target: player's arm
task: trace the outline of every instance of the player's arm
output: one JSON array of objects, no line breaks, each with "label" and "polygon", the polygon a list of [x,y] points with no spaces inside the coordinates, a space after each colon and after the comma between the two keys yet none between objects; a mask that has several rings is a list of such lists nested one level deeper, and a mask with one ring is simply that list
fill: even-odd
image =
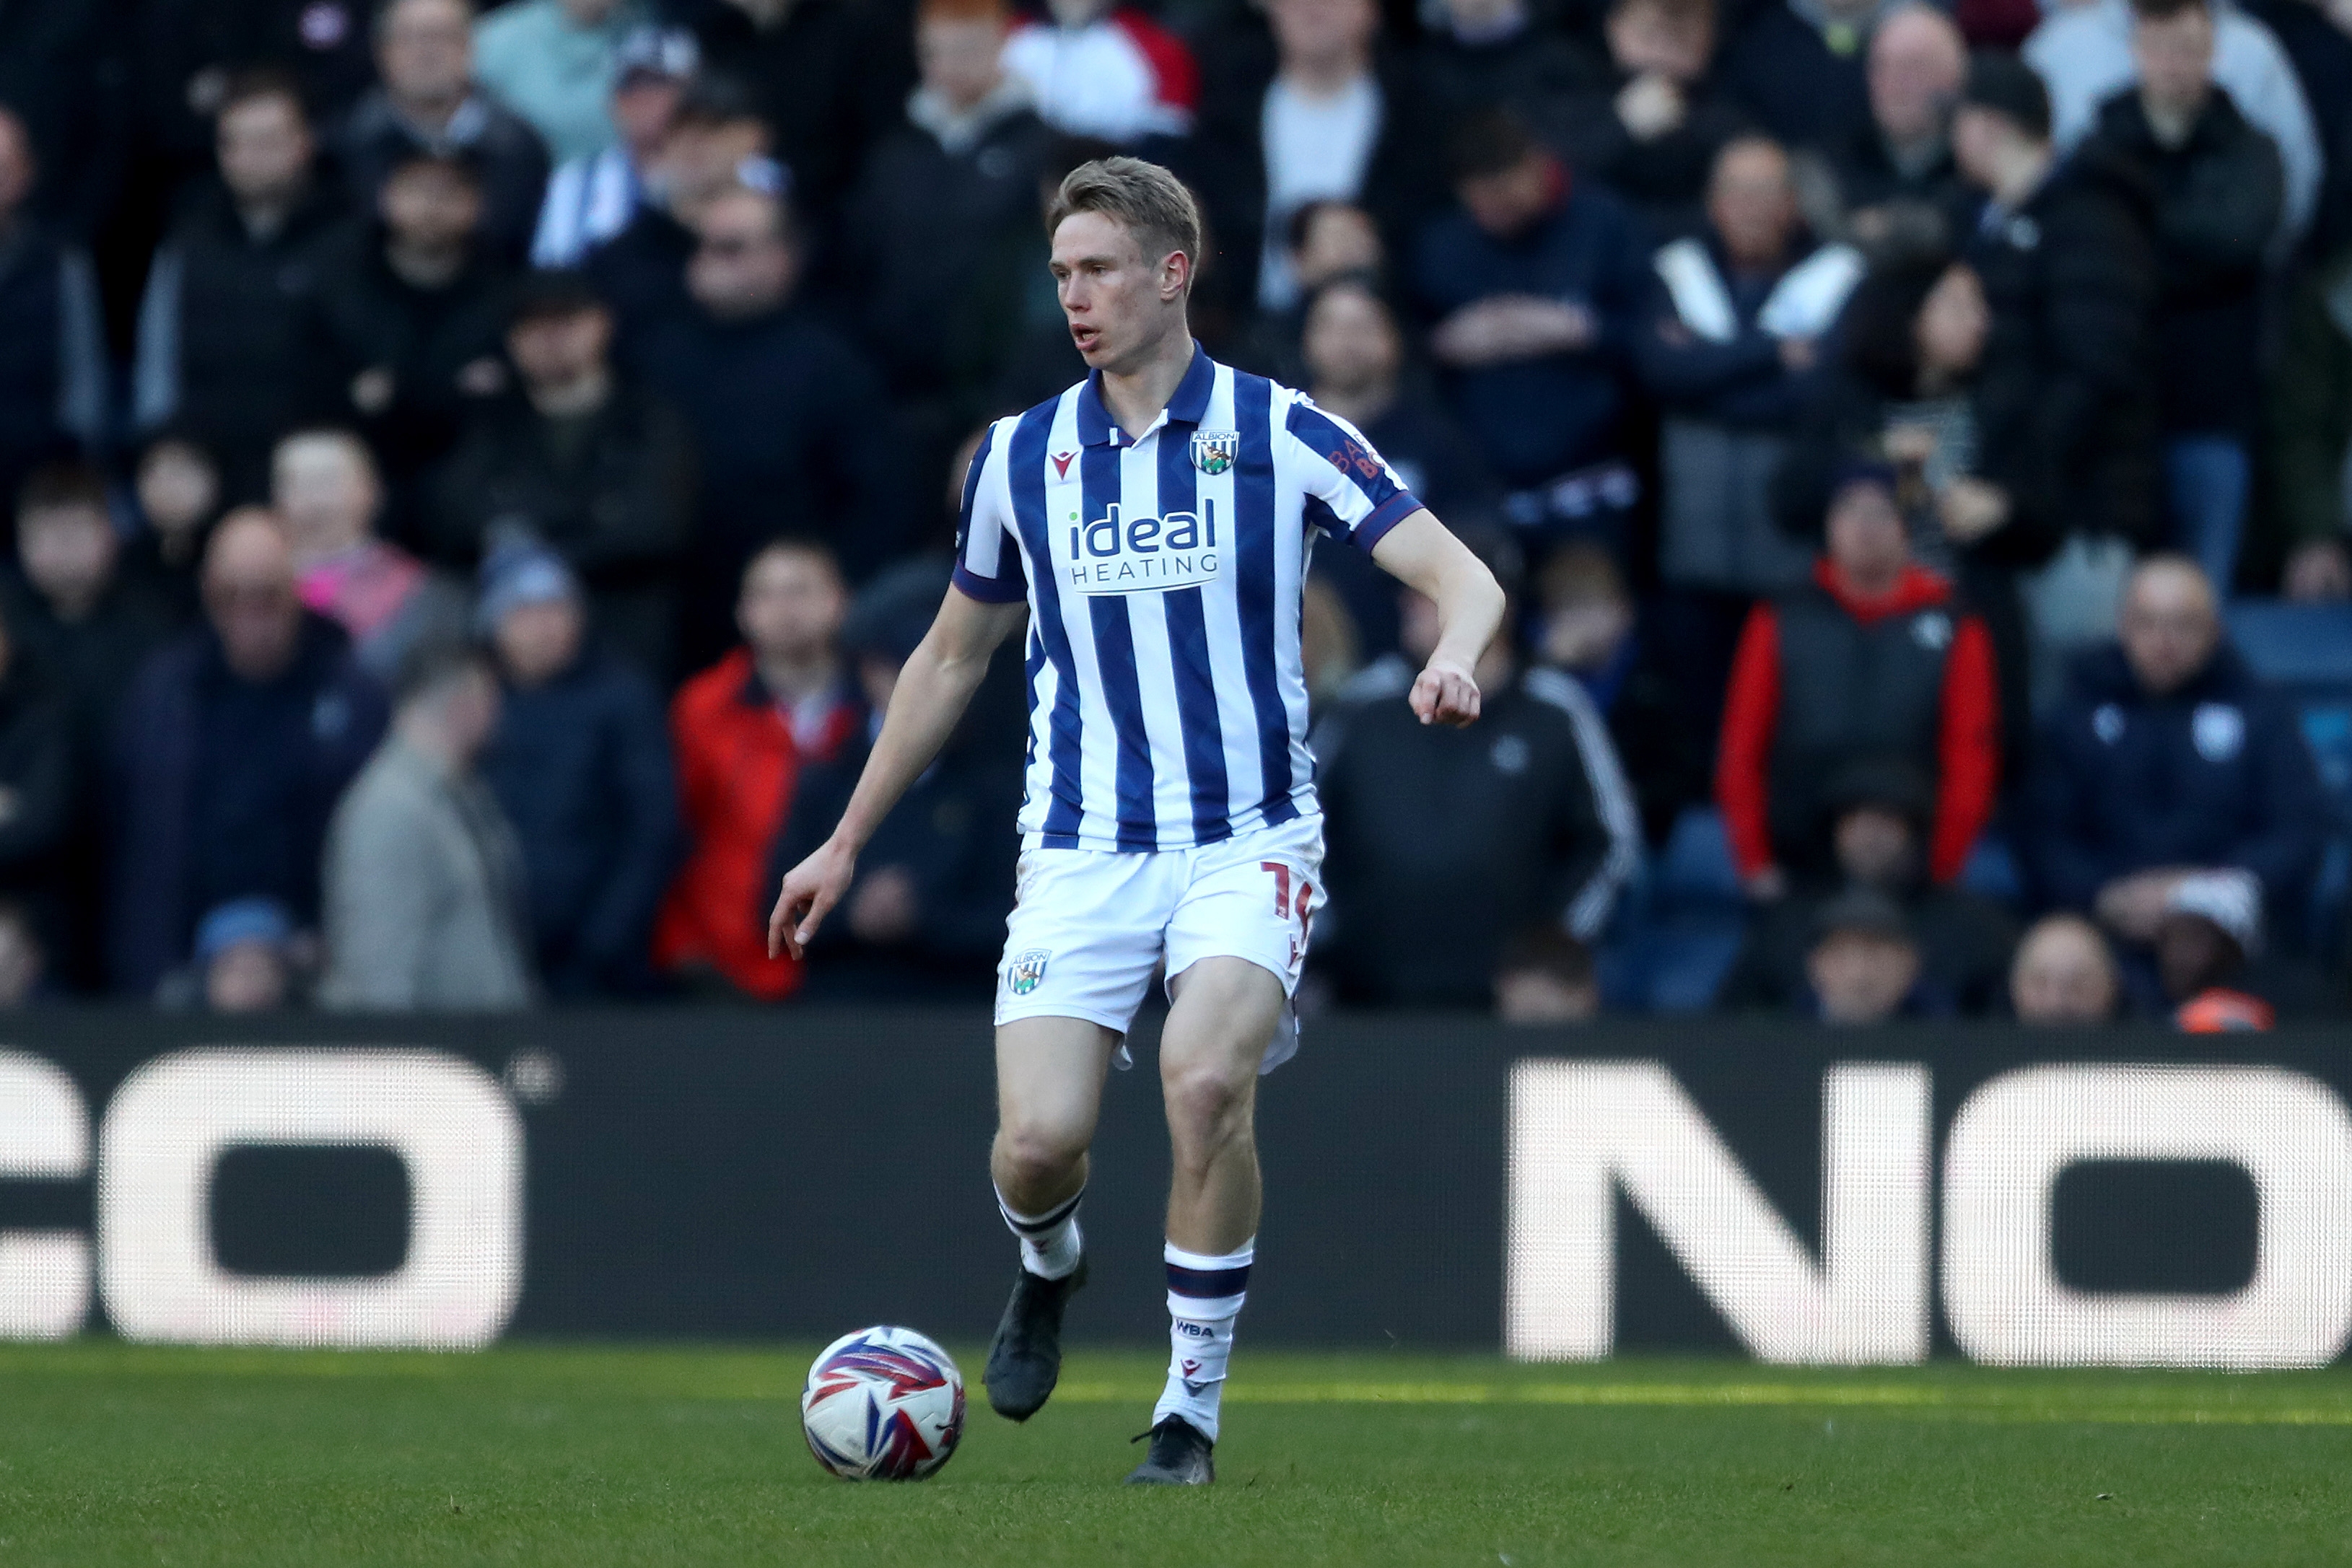
[{"label": "player's arm", "polygon": [[1027,610],[1022,601],[987,604],[951,586],[928,634],[908,660],[894,687],[882,728],[840,821],[828,840],[786,875],[770,922],[767,942],[772,957],[787,949],[800,958],[826,915],[851,886],[856,857],[881,821],[943,747],[981,683],[995,648],[1023,622]]},{"label": "player's arm", "polygon": [[1503,591],[1484,564],[1425,507],[1412,512],[1384,533],[1372,547],[1372,559],[1379,566],[1436,604],[1442,627],[1441,638],[1411,690],[1408,701],[1420,721],[1463,727],[1478,718],[1482,698],[1474,675],[1476,664],[1499,630],[1506,607]]}]

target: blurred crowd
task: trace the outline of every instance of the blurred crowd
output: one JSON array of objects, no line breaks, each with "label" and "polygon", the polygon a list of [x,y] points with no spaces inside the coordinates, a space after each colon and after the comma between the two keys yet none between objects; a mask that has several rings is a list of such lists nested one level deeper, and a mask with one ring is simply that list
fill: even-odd
[{"label": "blurred crowd", "polygon": [[1851,1023],[1955,1015],[2245,1030],[2344,999],[2352,713],[2352,0],[20,0],[0,12],[0,999],[110,996],[184,1008],[496,1009],[655,998],[980,1000],[989,994],[1013,888],[1024,696],[1006,654],[947,751],[884,827],[808,966],[766,956],[763,919],[780,873],[828,832],[947,580],[961,479],[978,431],[1082,376],[1046,273],[1042,204],[1070,168],[1116,150],[1166,162],[1197,191],[1211,236],[1193,305],[1205,346],[1353,421],[1510,590],[1475,729],[1424,730],[1403,696],[1436,632],[1433,608],[1328,542],[1308,576],[1305,643],[1330,849],[1306,1005],[1486,1009],[1531,1022],[1719,1007]]}]

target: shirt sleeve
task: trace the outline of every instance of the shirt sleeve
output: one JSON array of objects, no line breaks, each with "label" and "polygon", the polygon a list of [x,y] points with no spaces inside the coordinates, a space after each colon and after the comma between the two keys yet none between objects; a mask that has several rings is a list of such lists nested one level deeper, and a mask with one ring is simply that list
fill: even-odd
[{"label": "shirt sleeve", "polygon": [[1291,404],[1285,423],[1289,438],[1303,449],[1305,486],[1310,497],[1308,520],[1369,554],[1387,531],[1423,507],[1356,428],[1343,419],[1321,410],[1302,397]]},{"label": "shirt sleeve", "polygon": [[965,477],[952,577],[953,584],[970,598],[987,603],[1011,603],[1024,599],[1028,589],[1012,518],[1003,424],[991,425],[971,462]]}]

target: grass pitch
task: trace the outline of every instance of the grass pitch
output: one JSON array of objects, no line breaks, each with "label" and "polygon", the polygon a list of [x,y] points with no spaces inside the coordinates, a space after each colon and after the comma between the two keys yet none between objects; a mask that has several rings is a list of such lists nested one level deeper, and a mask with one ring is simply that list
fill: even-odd
[{"label": "grass pitch", "polygon": [[1897,1372],[1800,1373],[1733,1363],[1645,1361],[1532,1368],[1486,1360],[1237,1354],[1216,1489],[1182,1494],[1118,1488],[1160,1379],[1156,1354],[1074,1353],[1055,1403],[1024,1428],[998,1421],[975,1396],[963,1448],[935,1480],[913,1486],[840,1484],[819,1472],[800,1443],[796,1400],[809,1351],[509,1347],[476,1357],[165,1351],[96,1343],[0,1350],[0,1564],[639,1564],[686,1563],[1281,1564],[2253,1563],[2352,1563],[2352,1375],[2027,1375],[1947,1365]]}]

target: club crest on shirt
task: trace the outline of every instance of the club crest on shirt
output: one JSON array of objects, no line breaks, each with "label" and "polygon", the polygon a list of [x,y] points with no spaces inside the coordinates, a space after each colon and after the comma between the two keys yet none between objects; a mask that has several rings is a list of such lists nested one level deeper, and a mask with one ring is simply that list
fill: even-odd
[{"label": "club crest on shirt", "polygon": [[1191,437],[1190,453],[1192,463],[1200,472],[1213,476],[1223,474],[1232,467],[1238,455],[1239,431],[1196,430]]},{"label": "club crest on shirt", "polygon": [[1050,950],[1032,948],[1014,956],[1008,965],[1006,975],[1007,988],[1013,996],[1026,996],[1034,992],[1042,982],[1051,956]]}]

